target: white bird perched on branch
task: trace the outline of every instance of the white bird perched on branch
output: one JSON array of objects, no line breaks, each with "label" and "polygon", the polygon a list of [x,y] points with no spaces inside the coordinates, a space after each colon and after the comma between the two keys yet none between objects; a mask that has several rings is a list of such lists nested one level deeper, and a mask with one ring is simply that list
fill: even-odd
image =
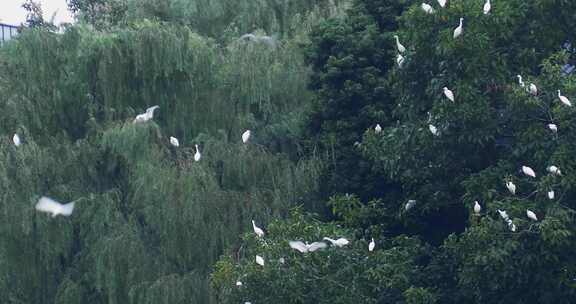
[{"label": "white bird perched on branch", "polygon": [[536,85],[533,83],[532,82],[529,86],[528,91],[530,94],[536,96],[538,94],[538,90]]},{"label": "white bird perched on branch", "polygon": [[510,193],[514,195],[515,195],[516,191],[516,186],[512,181],[508,181],[507,183],[506,181],[506,186]]},{"label": "white bird perched on branch", "polygon": [[556,124],[548,124],[547,127],[554,132],[557,132],[558,130],[558,128]]},{"label": "white bird perched on branch", "polygon": [[349,244],[349,242],[348,240],[344,238],[340,238],[336,240],[326,237],[324,237],[323,240],[327,240],[331,242],[332,244],[333,245],[337,247],[342,247]]},{"label": "white bird perched on branch", "polygon": [[489,14],[491,9],[491,5],[490,0],[486,0],[486,1],[483,7],[483,12],[485,15]]},{"label": "white bird perched on branch", "polygon": [[252,220],[252,224],[254,232],[258,237],[263,237],[265,233],[264,232],[261,228],[257,227],[254,220]]},{"label": "white bird perched on branch", "polygon": [[571,107],[572,105],[569,99],[566,97],[562,95],[561,96],[561,92],[560,90],[556,91],[558,92],[558,97],[562,103],[566,105]]},{"label": "white bird perched on branch", "polygon": [[18,134],[14,134],[13,137],[13,142],[15,146],[20,146],[21,144],[21,140]]},{"label": "white bird perched on branch", "polygon": [[551,191],[548,191],[547,195],[550,200],[553,200],[555,197],[555,192],[553,190],[549,190]]},{"label": "white bird perched on branch", "polygon": [[517,75],[519,85],[522,87],[525,87],[525,82],[524,84],[523,79],[521,75]]},{"label": "white bird perched on branch", "polygon": [[526,213],[528,218],[532,219],[532,220],[536,221],[538,220],[536,214],[533,212],[527,209]]},{"label": "white bird perched on branch", "polygon": [[148,121],[152,119],[154,114],[154,111],[160,107],[158,105],[154,105],[156,106],[149,107],[146,111],[145,113],[137,115],[133,122],[134,123],[140,123]]},{"label": "white bird perched on branch", "polygon": [[527,166],[522,166],[522,168],[521,168],[523,173],[528,176],[535,178],[536,176],[536,175],[533,169]]},{"label": "white bird perched on branch", "polygon": [[444,87],[443,90],[444,95],[451,101],[454,102],[455,98],[454,99],[454,94],[451,90],[446,87]]},{"label": "white bird perched on branch", "polygon": [[453,38],[455,39],[459,37],[463,32],[463,22],[464,18],[460,18],[459,26],[454,30],[453,34]]},{"label": "white bird perched on branch", "polygon": [[174,137],[170,137],[170,144],[175,147],[179,147],[179,143],[178,139]]},{"label": "white bird perched on branch", "polygon": [[446,3],[446,0],[437,0],[439,4],[441,7],[445,7]]},{"label": "white bird perched on branch", "polygon": [[562,175],[561,171],[557,166],[553,165],[550,165],[552,166],[547,167],[547,171],[551,173],[559,176]]},{"label": "white bird perched on branch", "polygon": [[374,129],[375,131],[375,133],[380,133],[382,130],[381,126],[378,124],[377,124]]},{"label": "white bird perched on branch", "polygon": [[194,155],[194,159],[196,162],[200,160],[201,158],[201,153],[200,153],[198,145],[197,144],[195,145],[196,151]]},{"label": "white bird perched on branch", "polygon": [[74,201],[67,204],[62,204],[50,198],[46,197],[41,197],[35,206],[36,210],[44,212],[51,213],[53,218],[54,217],[58,216],[56,215],[70,216],[74,209]]},{"label": "white bird perched on branch", "polygon": [[403,53],[406,51],[406,48],[400,43],[398,35],[394,35],[394,37],[396,41],[396,45],[398,52]]},{"label": "white bird perched on branch", "polygon": [[473,202],[475,203],[473,209],[475,214],[478,215],[480,214],[481,210],[482,209],[480,203],[479,205],[478,201]]},{"label": "white bird perched on branch", "polygon": [[435,12],[434,8],[430,5],[426,3],[422,3],[421,6],[422,10],[426,13],[429,14],[433,14]]},{"label": "white bird perched on branch", "polygon": [[371,253],[374,250],[375,246],[375,242],[373,238],[372,238],[370,243],[369,244],[368,249]]},{"label": "white bird perched on branch", "polygon": [[416,200],[408,200],[408,201],[405,205],[405,211],[408,211],[414,207],[416,203]]},{"label": "white bird perched on branch", "polygon": [[261,266],[264,266],[265,263],[264,258],[258,255],[256,255],[256,263]]},{"label": "white bird perched on branch", "polygon": [[438,127],[433,126],[435,125],[429,124],[429,129],[431,133],[435,136],[439,136],[439,132],[437,128]]},{"label": "white bird perched on branch", "polygon": [[306,243],[299,241],[290,241],[289,243],[290,247],[302,253],[313,252],[317,250],[322,249],[327,247],[327,244],[323,242],[314,242],[311,244]]},{"label": "white bird perched on branch", "polygon": [[243,143],[247,143],[250,138],[251,135],[251,131],[250,130],[246,130],[242,135],[242,139]]}]

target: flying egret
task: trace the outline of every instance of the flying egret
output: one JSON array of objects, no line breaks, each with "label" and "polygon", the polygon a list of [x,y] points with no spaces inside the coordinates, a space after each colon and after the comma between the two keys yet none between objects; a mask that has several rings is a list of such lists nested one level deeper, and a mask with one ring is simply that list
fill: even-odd
[{"label": "flying egret", "polygon": [[15,146],[20,146],[21,144],[21,140],[18,134],[14,134],[13,138],[13,142]]},{"label": "flying egret", "polygon": [[569,99],[566,97],[562,95],[561,96],[561,92],[560,90],[556,91],[558,92],[558,97],[562,103],[566,105],[571,107],[572,105]]},{"label": "flying egret", "polygon": [[485,15],[489,14],[491,9],[491,5],[490,0],[486,0],[486,1],[483,7],[483,12]]},{"label": "flying egret", "polygon": [[538,220],[536,214],[533,212],[527,209],[526,213],[528,217],[529,218],[535,221],[537,221]]},{"label": "flying egret", "polygon": [[252,224],[254,232],[258,237],[262,237],[264,236],[264,232],[261,228],[257,227],[254,220],[252,220]]},{"label": "flying egret", "polygon": [[478,201],[473,202],[475,203],[474,207],[473,209],[476,215],[479,215],[481,211],[481,206],[478,202]]},{"label": "flying egret", "polygon": [[536,175],[533,169],[527,166],[522,166],[522,168],[521,168],[523,173],[528,176],[535,178],[536,176]]},{"label": "flying egret", "polygon": [[406,48],[400,43],[398,35],[394,35],[394,37],[396,41],[396,45],[398,52],[403,53],[406,51]]},{"label": "flying egret", "polygon": [[551,130],[555,132],[559,131],[558,130],[558,128],[556,124],[548,124],[547,127]]},{"label": "flying egret", "polygon": [[550,200],[553,200],[555,197],[555,192],[553,190],[549,190],[551,191],[548,191],[547,195]]},{"label": "flying egret", "polygon": [[422,3],[421,6],[422,10],[426,13],[429,14],[433,14],[435,12],[434,8],[430,5],[426,3]]},{"label": "flying egret", "polygon": [[404,57],[400,54],[398,54],[396,60],[397,63],[399,68],[402,68],[403,66],[404,61],[405,63],[405,57]]},{"label": "flying egret", "polygon": [[429,129],[431,133],[435,136],[438,136],[439,135],[439,131],[438,130],[434,125],[430,124],[429,125]]},{"label": "flying egret", "polygon": [[374,250],[375,246],[375,242],[373,238],[372,238],[370,243],[369,244],[368,249],[371,253]]},{"label": "flying egret", "polygon": [[264,258],[258,255],[256,255],[256,263],[261,266],[264,266],[265,263]]},{"label": "flying egret", "polygon": [[517,75],[519,85],[522,87],[525,87],[525,82],[524,84],[523,79],[521,75]]},{"label": "flying egret", "polygon": [[453,34],[453,38],[455,39],[459,37],[462,34],[463,30],[463,22],[464,18],[460,18],[459,26],[454,30]]},{"label": "flying egret", "polygon": [[437,0],[439,4],[441,7],[445,7],[447,1],[445,0]]},{"label": "flying egret", "polygon": [[133,122],[134,123],[139,123],[146,122],[152,119],[153,119],[154,111],[160,107],[157,105],[147,108],[146,112],[141,114],[137,115]]},{"label": "flying egret", "polygon": [[380,133],[382,130],[381,126],[378,124],[375,126],[375,133]]},{"label": "flying egret", "polygon": [[196,162],[200,160],[201,158],[201,153],[200,153],[198,145],[196,143],[195,148],[196,146],[196,151],[194,155],[194,159]]},{"label": "flying egret", "polygon": [[70,216],[74,209],[74,201],[67,204],[62,204],[50,198],[46,197],[41,197],[35,206],[36,210],[44,212],[51,213],[53,218],[54,217],[58,216],[56,215]]},{"label": "flying egret", "polygon": [[319,249],[327,248],[327,244],[323,242],[314,242],[311,244],[306,243],[299,241],[290,241],[289,243],[290,247],[302,253],[313,252]]},{"label": "flying egret", "polygon": [[174,137],[170,137],[170,144],[174,146],[175,147],[179,147],[179,143],[178,139]]},{"label": "flying egret", "polygon": [[408,200],[408,201],[405,205],[405,211],[408,211],[414,207],[416,203],[416,200]]},{"label": "flying egret", "polygon": [[547,171],[551,173],[559,176],[561,175],[561,171],[557,166],[553,165],[550,165],[552,166],[547,167]]},{"label": "flying egret", "polygon": [[243,143],[247,143],[250,138],[251,135],[251,131],[250,130],[246,130],[242,135],[242,139]]},{"label": "flying egret", "polygon": [[530,94],[536,96],[538,94],[538,90],[536,85],[533,83],[532,82],[529,86],[528,91]]},{"label": "flying egret", "polygon": [[446,87],[444,87],[443,90],[444,95],[451,101],[454,102],[455,98],[454,99],[454,94],[451,90]]},{"label": "flying egret", "polygon": [[336,240],[326,237],[324,237],[323,240],[326,240],[331,242],[333,246],[340,247],[342,247],[349,244],[349,242],[348,240],[344,238],[340,238]]},{"label": "flying egret", "polygon": [[506,186],[510,193],[514,195],[515,195],[516,191],[516,186],[512,181],[508,181],[507,183],[506,181]]}]

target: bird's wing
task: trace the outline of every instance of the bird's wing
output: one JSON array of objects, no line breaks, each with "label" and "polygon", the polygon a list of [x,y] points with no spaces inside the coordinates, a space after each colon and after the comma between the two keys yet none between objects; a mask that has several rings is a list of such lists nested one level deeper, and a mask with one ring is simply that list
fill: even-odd
[{"label": "bird's wing", "polygon": [[300,241],[290,241],[289,243],[290,247],[303,253],[307,252],[308,250],[307,246],[302,242]]},{"label": "bird's wing", "polygon": [[323,242],[314,242],[308,246],[308,251],[313,252],[319,249],[322,249],[327,247],[327,244]]},{"label": "bird's wing", "polygon": [[62,209],[62,205],[59,203],[47,197],[41,197],[35,206],[36,210],[44,212],[54,213],[58,213]]},{"label": "bird's wing", "polygon": [[70,203],[63,205],[61,205],[61,214],[65,216],[70,216],[74,210],[75,202],[70,202]]},{"label": "bird's wing", "polygon": [[349,244],[349,241],[347,239],[343,238],[339,238],[339,239],[335,241],[339,244],[345,245]]}]

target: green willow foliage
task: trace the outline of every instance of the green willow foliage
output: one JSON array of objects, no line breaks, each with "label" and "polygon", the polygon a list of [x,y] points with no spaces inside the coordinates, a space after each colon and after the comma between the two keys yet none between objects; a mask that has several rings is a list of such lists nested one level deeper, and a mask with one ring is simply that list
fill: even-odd
[{"label": "green willow foliage", "polygon": [[[306,6],[290,12],[301,12],[300,25],[291,24],[297,34],[293,40],[280,40],[273,46],[234,39],[222,44],[195,32],[189,26],[172,22],[133,18],[128,26],[119,24],[106,30],[84,23],[69,26],[61,35],[39,27],[27,30],[0,50],[0,103],[4,110],[0,116],[4,139],[0,140],[0,188],[3,194],[0,204],[0,294],[4,303],[215,303],[207,278],[214,263],[225,249],[237,248],[240,234],[250,228],[251,218],[262,224],[286,214],[290,207],[313,201],[321,163],[313,158],[298,160],[300,152],[297,135],[310,95],[306,89],[309,72],[299,46],[316,17],[337,12],[338,7],[315,8]],[[76,201],[76,210],[70,218],[52,218],[33,209],[40,195],[47,195],[61,201]],[[152,122],[133,125],[134,116],[153,105],[160,105]],[[251,129],[253,134],[249,144],[242,144],[240,136],[245,129]],[[9,140],[15,132],[19,134],[24,143],[17,148]],[[180,149],[168,145],[169,135],[180,138]],[[199,145],[203,159],[194,163],[195,145]],[[229,24],[227,18],[218,24]]]}]

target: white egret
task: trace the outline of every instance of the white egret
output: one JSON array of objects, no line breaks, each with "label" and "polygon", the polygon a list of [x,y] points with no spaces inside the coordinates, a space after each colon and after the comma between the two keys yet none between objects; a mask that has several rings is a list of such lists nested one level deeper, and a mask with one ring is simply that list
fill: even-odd
[{"label": "white egret", "polygon": [[561,92],[560,90],[556,91],[558,92],[558,97],[562,103],[566,105],[571,107],[572,105],[569,99],[566,97],[562,95],[561,96]]},{"label": "white egret", "polygon": [[201,158],[201,153],[200,153],[198,145],[196,143],[195,148],[196,146],[196,151],[194,155],[194,159],[196,162],[200,160]]},{"label": "white egret", "polygon": [[454,102],[455,98],[454,99],[454,94],[451,90],[446,87],[444,87],[443,90],[444,95],[451,101]]},{"label": "white egret", "polygon": [[261,228],[257,227],[254,220],[252,220],[252,224],[254,232],[258,237],[263,237],[265,233],[264,232]]},{"label": "white egret", "polygon": [[527,166],[522,166],[522,168],[521,168],[523,173],[528,176],[535,178],[536,176],[536,175],[533,169]]},{"label": "white egret", "polygon": [[441,7],[445,7],[446,6],[446,2],[448,1],[444,0],[437,0],[439,4]]},{"label": "white egret", "polygon": [[489,14],[491,9],[491,5],[490,0],[486,0],[486,1],[483,7],[483,12],[485,15]]},{"label": "white egret", "polygon": [[53,218],[54,217],[58,216],[56,215],[70,216],[74,209],[74,201],[67,204],[62,204],[50,198],[46,197],[41,197],[35,206],[36,210],[44,212],[51,213]]},{"label": "white egret", "polygon": [[429,14],[433,14],[435,12],[434,8],[430,5],[426,3],[422,3],[421,6],[422,10],[426,13]]},{"label": "white egret", "polygon": [[475,201],[474,207],[473,209],[476,215],[479,215],[481,211],[481,208],[482,210],[480,203],[479,205],[478,201]]},{"label": "white egret", "polygon": [[14,134],[13,138],[13,142],[15,146],[20,146],[21,144],[21,140],[18,134]]},{"label": "white egret", "polygon": [[251,131],[250,130],[246,130],[242,135],[242,139],[243,143],[247,143],[250,138],[251,135]]},{"label": "white egret", "polygon": [[528,91],[530,94],[536,96],[538,94],[538,90],[536,85],[533,83],[532,82],[529,86]]},{"label": "white egret", "polygon": [[261,266],[264,266],[265,263],[264,258],[258,255],[256,255],[256,263]]},{"label": "white egret", "polygon": [[553,190],[549,190],[551,191],[548,191],[547,195],[550,200],[553,200],[555,197],[555,192]]},{"label": "white egret", "polygon": [[178,139],[174,137],[170,137],[170,144],[174,146],[175,147],[179,147],[179,143]]},{"label": "white egret", "polygon": [[536,214],[530,210],[527,209],[526,213],[528,218],[532,219],[532,220],[536,221],[538,220]]},{"label": "white egret", "polygon": [[284,257],[282,257],[278,259],[279,263],[284,264],[285,262],[285,261]]},{"label": "white egret", "polygon": [[241,286],[244,284],[240,281],[237,281],[236,284],[236,286],[240,287]]},{"label": "white egret", "polygon": [[369,244],[368,249],[371,253],[374,250],[375,246],[375,242],[373,238],[372,238],[370,243]]},{"label": "white egret", "polygon": [[323,240],[326,240],[331,242],[333,246],[340,247],[342,247],[349,244],[349,242],[348,240],[344,238],[340,238],[336,240],[326,237],[324,237]]},{"label": "white egret", "polygon": [[460,18],[459,26],[454,30],[453,34],[453,38],[455,39],[459,37],[462,34],[463,30],[463,22],[464,18]]},{"label": "white egret", "polygon": [[559,131],[558,130],[558,128],[556,124],[548,124],[547,127],[551,130],[555,132]]},{"label": "white egret", "polygon": [[327,247],[327,244],[323,242],[314,242],[311,244],[306,243],[299,241],[290,241],[289,243],[290,247],[302,253],[313,252],[317,250],[322,249]]},{"label": "white egret", "polygon": [[399,68],[402,68],[403,66],[404,61],[405,63],[405,57],[404,57],[400,54],[398,54],[396,60],[397,63]]},{"label": "white egret", "polygon": [[525,82],[524,84],[523,79],[521,75],[517,75],[519,85],[522,87],[525,87]]},{"label": "white egret", "polygon": [[557,166],[553,165],[550,165],[552,166],[547,167],[547,171],[551,173],[559,176],[561,175],[561,171]]},{"label": "white egret", "polygon": [[375,133],[380,133],[382,130],[381,126],[378,124],[377,124],[374,129],[375,131]]},{"label": "white egret", "polygon": [[396,41],[396,45],[398,52],[403,53],[406,51],[406,48],[400,43],[399,38],[397,35],[394,35],[394,37]]},{"label": "white egret", "polygon": [[434,125],[430,124],[429,125],[429,129],[431,133],[435,136],[439,136],[439,132],[437,128]]},{"label": "white egret", "polygon": [[405,211],[408,211],[414,207],[416,203],[416,200],[408,200],[408,201],[405,205]]},{"label": "white egret", "polygon": [[152,119],[153,119],[154,111],[160,107],[157,105],[154,106],[150,107],[147,109],[145,113],[137,115],[133,122],[134,123],[140,123],[148,121]]},{"label": "white egret", "polygon": [[516,191],[516,186],[512,181],[508,181],[507,183],[506,181],[506,186],[510,193],[514,195],[515,195]]}]

